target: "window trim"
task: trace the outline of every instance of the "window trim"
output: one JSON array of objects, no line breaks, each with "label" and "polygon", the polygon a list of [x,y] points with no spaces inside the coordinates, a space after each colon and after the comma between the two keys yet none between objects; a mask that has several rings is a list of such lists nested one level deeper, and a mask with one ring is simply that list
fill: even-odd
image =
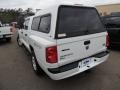
[{"label": "window trim", "polygon": [[[51,28],[51,22],[52,18],[51,20],[52,16],[49,12],[48,14],[46,14],[34,17],[32,21],[31,30],[40,32],[45,33],[49,33]],[[39,29],[40,27],[41,19],[44,17],[48,17],[46,16],[50,16],[50,23],[49,32],[40,31]],[[39,23],[37,30],[36,30],[32,28],[33,22],[34,19],[39,17],[40,18]]]},{"label": "window trim", "polygon": [[[37,16],[33,18],[32,21],[31,30],[38,31],[41,19],[41,16]],[[39,24],[37,30],[36,30],[32,28],[33,24],[33,22],[35,18],[39,18]]]},{"label": "window trim", "polygon": [[59,16],[60,8],[67,7],[68,7],[75,8],[73,7],[79,8],[83,8],[94,9],[98,15],[98,17],[100,20],[100,21],[104,28],[105,28],[105,27],[98,12],[96,8],[95,7],[91,7],[81,6],[77,6],[65,5],[60,5],[58,8],[57,14],[56,23],[55,34],[54,38],[57,39],[63,39],[65,37],[61,38],[60,38],[57,36],[58,32],[59,19],[60,14]]},{"label": "window trim", "polygon": [[[38,30],[40,32],[49,34],[48,33],[50,32],[51,26],[51,22],[52,18],[51,20],[52,16],[49,12],[49,14],[42,15],[40,18],[40,20]],[[41,22],[41,20],[43,17],[47,17],[50,16],[50,22],[49,31],[47,32],[41,31],[39,30]]]},{"label": "window trim", "polygon": [[30,19],[26,19],[24,22],[24,24],[27,20],[28,22],[28,24],[27,29],[25,27],[27,25],[24,25],[24,31],[25,30],[28,30],[30,21]]}]

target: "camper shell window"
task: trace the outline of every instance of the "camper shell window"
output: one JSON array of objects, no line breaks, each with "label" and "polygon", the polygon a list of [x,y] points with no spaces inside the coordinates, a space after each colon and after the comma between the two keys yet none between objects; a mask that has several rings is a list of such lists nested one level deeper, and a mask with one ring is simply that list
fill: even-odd
[{"label": "camper shell window", "polygon": [[99,15],[96,9],[92,7],[75,6],[63,6],[63,5],[59,7],[58,12],[57,22],[56,29],[56,33],[55,38],[57,39],[66,38],[80,36],[85,35],[98,33],[106,31],[102,23]]}]

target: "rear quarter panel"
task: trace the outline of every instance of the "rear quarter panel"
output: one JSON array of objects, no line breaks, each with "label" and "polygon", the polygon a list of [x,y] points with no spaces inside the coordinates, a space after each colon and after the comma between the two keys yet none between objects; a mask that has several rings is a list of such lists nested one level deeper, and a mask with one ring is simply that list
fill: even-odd
[{"label": "rear quarter panel", "polygon": [[30,40],[29,42],[30,44],[33,48],[38,62],[42,69],[43,67],[43,69],[47,68],[45,69],[49,68],[53,68],[58,67],[58,63],[52,64],[47,63],[46,60],[46,47],[55,46],[56,45],[56,41],[52,40],[54,41],[50,41],[44,38],[32,35],[30,35],[29,39],[30,37],[29,41]]}]

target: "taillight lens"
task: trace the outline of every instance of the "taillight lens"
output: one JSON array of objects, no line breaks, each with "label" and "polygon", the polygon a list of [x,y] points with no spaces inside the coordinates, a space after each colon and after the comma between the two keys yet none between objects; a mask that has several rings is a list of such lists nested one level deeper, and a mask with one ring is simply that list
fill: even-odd
[{"label": "taillight lens", "polygon": [[46,61],[49,63],[57,63],[58,61],[57,50],[57,46],[53,46],[51,47],[47,47],[46,50]]},{"label": "taillight lens", "polygon": [[108,34],[106,37],[106,47],[109,47],[110,45],[110,38]]}]

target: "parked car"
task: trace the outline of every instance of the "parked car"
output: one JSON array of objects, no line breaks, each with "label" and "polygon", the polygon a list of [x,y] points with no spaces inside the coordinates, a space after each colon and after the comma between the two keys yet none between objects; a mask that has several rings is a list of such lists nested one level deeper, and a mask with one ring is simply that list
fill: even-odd
[{"label": "parked car", "polygon": [[13,33],[11,27],[7,25],[8,26],[3,26],[3,24],[0,24],[0,40],[6,39],[9,43],[11,40],[12,35],[13,37]]},{"label": "parked car", "polygon": [[106,30],[102,24],[99,15],[97,11],[94,7],[79,6],[73,5],[56,5],[52,7],[50,7],[47,9],[41,10],[34,15],[34,16],[26,18],[24,24],[24,28],[19,30],[18,33],[17,41],[19,46],[20,46],[24,45],[30,52],[31,53],[32,61],[33,68],[36,73],[39,73],[39,69],[42,68],[43,71],[54,80],[58,80],[73,76],[87,70],[92,68],[102,63],[108,59],[109,53],[107,49],[107,47],[109,44],[108,39],[108,35]]},{"label": "parked car", "polygon": [[110,39],[110,46],[117,45],[119,45],[120,47],[120,12],[114,12],[116,13],[112,13],[109,15],[102,17],[103,19],[104,24],[108,32]]}]

